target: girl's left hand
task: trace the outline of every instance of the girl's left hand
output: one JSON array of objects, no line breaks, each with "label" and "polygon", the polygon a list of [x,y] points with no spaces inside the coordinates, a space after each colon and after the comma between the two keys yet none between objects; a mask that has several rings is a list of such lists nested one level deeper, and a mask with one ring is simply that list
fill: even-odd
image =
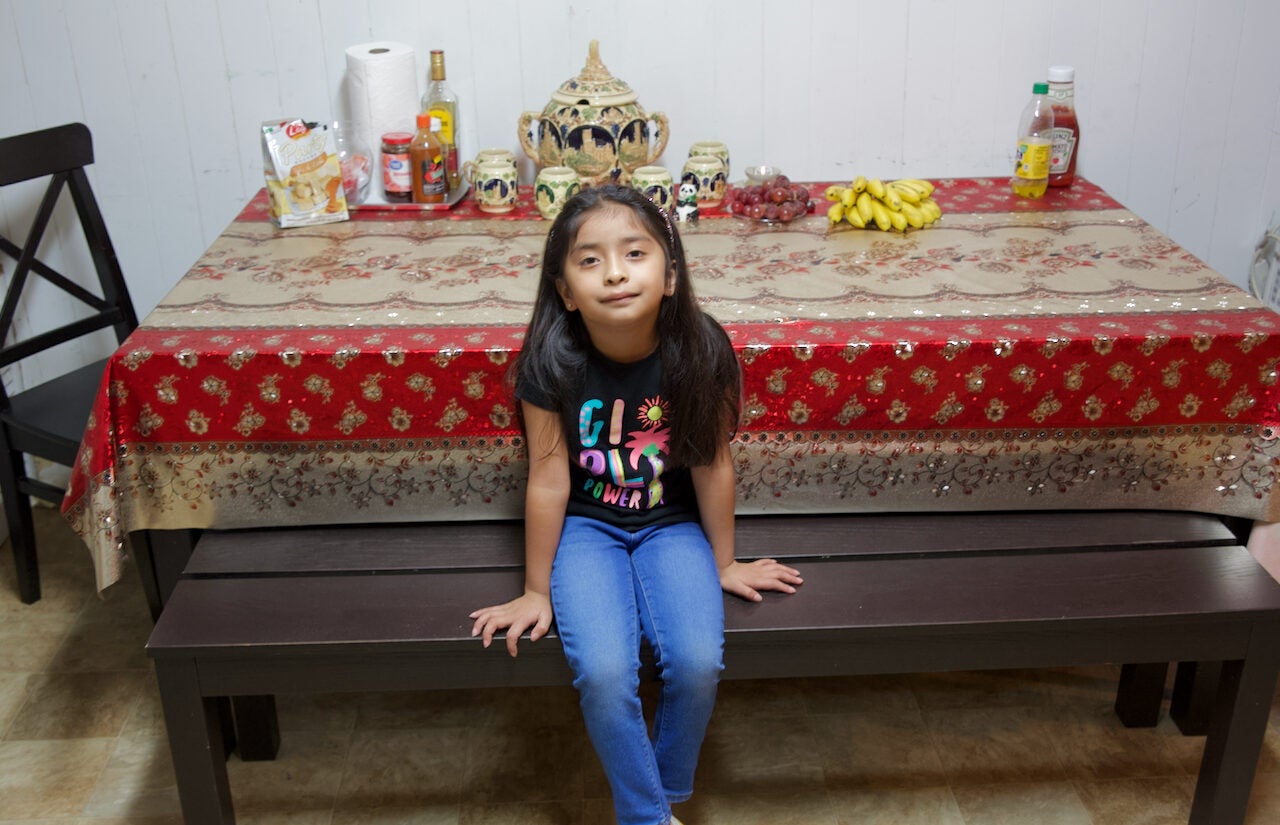
[{"label": "girl's left hand", "polygon": [[761,559],[750,563],[734,561],[720,570],[720,581],[724,591],[751,601],[760,601],[764,598],[759,591],[764,590],[778,591],[790,594],[796,592],[796,585],[802,584],[803,580],[796,569],[784,565],[773,559]]}]

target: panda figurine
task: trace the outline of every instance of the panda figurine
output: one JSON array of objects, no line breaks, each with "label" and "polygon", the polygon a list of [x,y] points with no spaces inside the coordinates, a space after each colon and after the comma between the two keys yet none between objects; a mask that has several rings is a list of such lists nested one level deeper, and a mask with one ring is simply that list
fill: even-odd
[{"label": "panda figurine", "polygon": [[699,209],[697,203],[697,196],[698,188],[696,184],[687,181],[681,183],[678,191],[677,204],[675,212],[677,222],[688,223],[697,223],[699,216]]}]

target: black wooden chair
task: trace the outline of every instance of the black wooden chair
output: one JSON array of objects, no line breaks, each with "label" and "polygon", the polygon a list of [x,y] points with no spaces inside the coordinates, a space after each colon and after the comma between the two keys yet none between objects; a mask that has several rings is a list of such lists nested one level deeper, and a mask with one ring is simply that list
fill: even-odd
[{"label": "black wooden chair", "polygon": [[[85,125],[76,123],[0,139],[0,187],[32,180],[49,178],[23,245],[0,235],[0,252],[14,259],[0,315],[0,367],[12,372],[13,365],[78,338],[111,326],[119,343],[137,326],[137,318],[114,249],[84,168],[94,161],[91,133]],[[0,381],[0,485],[16,566],[20,599],[29,604],[38,600],[41,594],[33,519],[29,495],[60,504],[65,490],[27,474],[26,454],[67,466],[72,465],[106,364],[105,358],[11,395]],[[100,297],[36,257],[63,189],[70,192],[101,290]],[[32,274],[83,303],[88,311],[75,311],[76,317],[44,321],[49,311],[32,306]],[[14,322],[20,310],[35,320],[36,330],[26,329],[32,324]]]}]

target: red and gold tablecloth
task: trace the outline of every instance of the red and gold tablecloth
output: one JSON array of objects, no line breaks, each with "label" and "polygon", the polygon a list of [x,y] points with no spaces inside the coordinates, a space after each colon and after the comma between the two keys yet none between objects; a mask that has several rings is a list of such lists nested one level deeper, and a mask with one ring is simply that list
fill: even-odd
[{"label": "red and gold tablecloth", "polygon": [[[1280,413],[1280,318],[1086,181],[1033,202],[1011,196],[1005,179],[939,180],[940,224],[906,234],[828,229],[817,184],[818,214],[785,226],[762,225],[712,213],[682,231],[699,296],[729,330],[745,369],[744,423],[736,444],[740,512],[1122,508],[1187,509],[1278,520],[1276,423]],[[261,195],[230,225],[112,359],[63,510],[93,551],[102,588],[118,578],[124,536],[135,529],[507,517],[521,512],[524,463],[515,404],[503,379],[529,317],[546,229],[525,193],[513,214],[487,217],[466,203],[447,213],[359,212],[350,222],[278,231],[267,220]]]}]

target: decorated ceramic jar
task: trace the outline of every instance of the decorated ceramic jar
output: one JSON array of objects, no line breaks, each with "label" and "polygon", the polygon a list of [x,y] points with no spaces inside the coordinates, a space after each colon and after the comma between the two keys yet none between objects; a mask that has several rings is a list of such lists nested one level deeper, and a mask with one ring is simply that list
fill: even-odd
[{"label": "decorated ceramic jar", "polygon": [[[632,172],[639,167],[652,164],[665,148],[668,140],[668,120],[662,112],[647,114],[636,101],[636,95],[628,84],[612,76],[599,57],[598,41],[592,40],[583,72],[561,85],[541,113],[527,111],[520,116],[518,133],[525,152],[540,168],[563,165],[575,169],[585,187],[606,183],[629,183]],[[649,121],[655,124],[652,147],[649,135]]]}]

